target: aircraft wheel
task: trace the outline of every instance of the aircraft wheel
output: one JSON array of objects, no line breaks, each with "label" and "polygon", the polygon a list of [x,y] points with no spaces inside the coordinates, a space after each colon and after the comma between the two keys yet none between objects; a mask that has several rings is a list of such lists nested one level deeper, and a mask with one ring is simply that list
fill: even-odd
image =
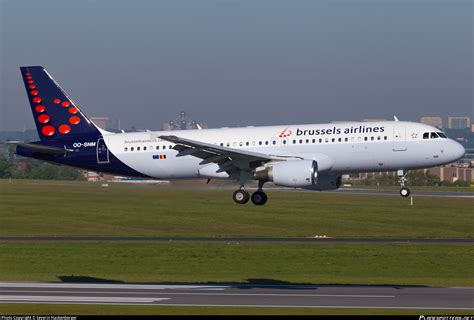
[{"label": "aircraft wheel", "polygon": [[256,205],[264,205],[267,201],[268,198],[267,197],[266,193],[265,193],[262,191],[257,191],[253,193],[251,198],[252,202]]},{"label": "aircraft wheel", "polygon": [[233,193],[233,199],[236,203],[240,204],[244,204],[248,202],[250,197],[249,193],[245,190],[241,189],[237,190]]},{"label": "aircraft wheel", "polygon": [[400,195],[403,197],[408,197],[410,194],[410,189],[406,187],[402,187],[400,190]]}]

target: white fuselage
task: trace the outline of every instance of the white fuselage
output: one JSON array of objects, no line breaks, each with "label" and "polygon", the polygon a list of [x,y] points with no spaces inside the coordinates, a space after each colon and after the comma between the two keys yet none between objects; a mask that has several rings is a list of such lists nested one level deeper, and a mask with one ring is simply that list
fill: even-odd
[{"label": "white fuselage", "polygon": [[[239,150],[247,150],[275,156],[288,156],[306,159],[319,159],[321,172],[334,173],[376,171],[424,168],[445,164],[458,160],[464,153],[464,149],[458,142],[431,133],[441,132],[436,128],[419,123],[396,121],[386,121],[382,122],[340,122],[324,124],[310,124],[300,125],[230,128],[172,131],[172,134],[180,137],[213,144]],[[225,172],[216,172],[219,168],[216,163],[198,164],[203,160],[191,155],[176,158],[178,152],[172,148],[173,144],[158,138],[162,135],[169,135],[171,132],[143,132],[104,134],[104,140],[108,149],[120,160],[133,169],[150,177],[158,179],[221,178],[229,177]],[[425,138],[427,132],[430,138]]]}]

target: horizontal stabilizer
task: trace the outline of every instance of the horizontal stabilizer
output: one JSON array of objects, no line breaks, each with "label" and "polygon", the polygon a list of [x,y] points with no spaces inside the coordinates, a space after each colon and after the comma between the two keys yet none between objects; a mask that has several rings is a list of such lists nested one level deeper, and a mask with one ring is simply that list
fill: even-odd
[{"label": "horizontal stabilizer", "polygon": [[15,152],[16,154],[16,149],[18,146],[24,148],[29,149],[37,153],[49,154],[58,155],[63,155],[67,153],[67,150],[62,148],[53,147],[36,144],[26,143],[20,143],[14,142],[16,143],[9,143],[15,146]]}]

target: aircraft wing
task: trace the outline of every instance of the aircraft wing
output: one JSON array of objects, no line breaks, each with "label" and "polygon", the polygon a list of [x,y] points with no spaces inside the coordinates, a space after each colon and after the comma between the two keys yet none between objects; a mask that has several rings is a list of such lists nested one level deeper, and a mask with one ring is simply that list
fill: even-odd
[{"label": "aircraft wing", "polygon": [[264,163],[271,161],[277,161],[288,160],[289,157],[285,157],[238,149],[231,148],[185,138],[170,135],[168,136],[158,136],[163,140],[171,142],[176,145],[172,148],[180,152],[177,155],[178,157],[190,155],[203,159],[200,164],[203,165],[209,163],[217,163],[220,168],[217,172],[221,172],[225,171],[229,173],[239,169],[252,169],[262,165]]}]

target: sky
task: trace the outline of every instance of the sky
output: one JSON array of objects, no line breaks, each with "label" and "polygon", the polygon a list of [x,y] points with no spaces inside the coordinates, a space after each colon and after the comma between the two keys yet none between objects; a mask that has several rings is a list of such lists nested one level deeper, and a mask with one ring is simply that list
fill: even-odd
[{"label": "sky", "polygon": [[193,119],[207,123],[209,127],[314,123],[372,118],[392,119],[394,114],[401,120],[419,120],[420,116],[439,116],[458,115],[474,116],[473,75],[474,71],[473,0],[205,0],[119,1],[101,0],[0,0],[0,130],[21,130],[35,127],[19,71],[19,65],[43,65],[88,117],[105,116],[120,120],[122,128],[161,129],[164,122],[175,118],[183,109]]}]

